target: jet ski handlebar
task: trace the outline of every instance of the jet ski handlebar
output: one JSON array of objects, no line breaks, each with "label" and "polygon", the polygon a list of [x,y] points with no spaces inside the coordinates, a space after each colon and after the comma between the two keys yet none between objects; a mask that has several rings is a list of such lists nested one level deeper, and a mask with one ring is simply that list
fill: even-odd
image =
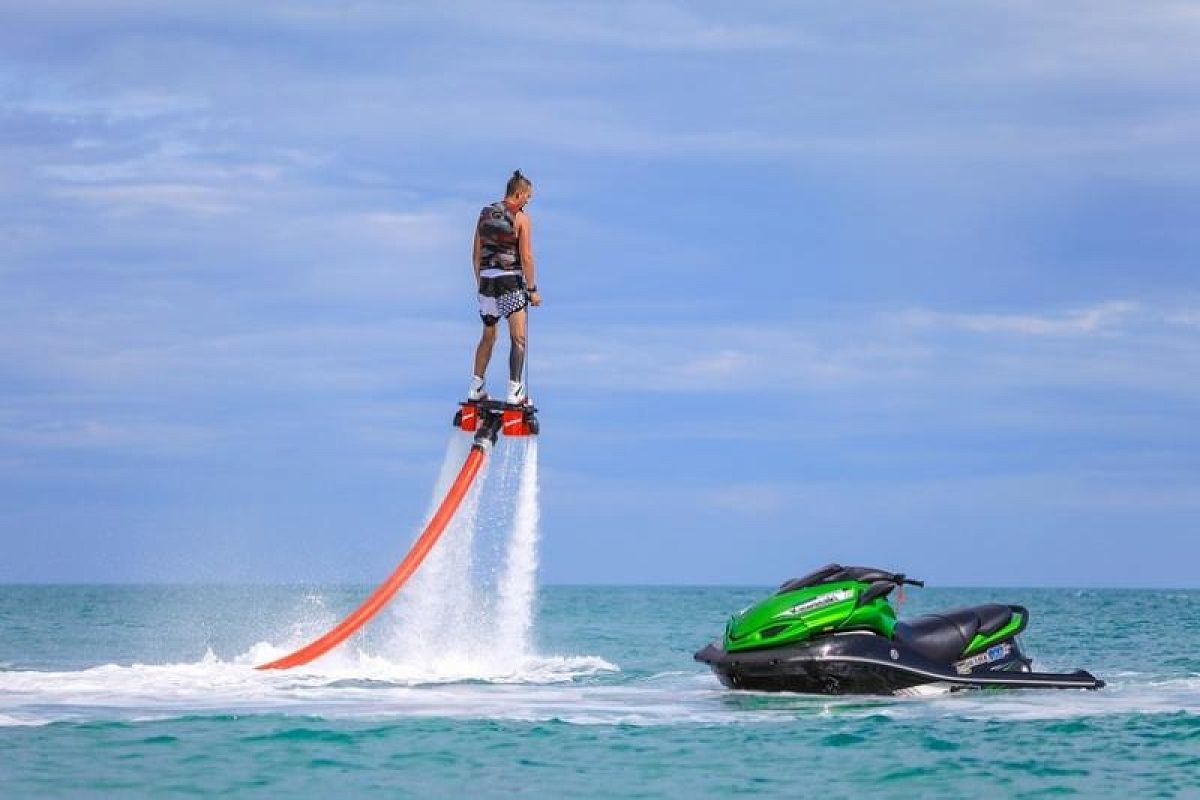
[{"label": "jet ski handlebar", "polygon": [[903,573],[894,573],[878,568],[855,566],[845,567],[840,564],[832,563],[808,575],[790,580],[781,585],[777,593],[785,593],[803,588],[836,582],[852,581],[877,585],[876,592],[882,591],[884,587],[892,588],[906,584],[921,587],[925,586],[923,581],[909,578]]}]

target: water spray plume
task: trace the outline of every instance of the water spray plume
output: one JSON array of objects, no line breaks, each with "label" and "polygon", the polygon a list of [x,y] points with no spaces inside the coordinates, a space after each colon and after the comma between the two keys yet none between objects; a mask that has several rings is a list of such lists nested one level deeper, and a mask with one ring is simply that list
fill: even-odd
[{"label": "water spray plume", "polygon": [[330,631],[307,645],[284,657],[259,666],[258,669],[286,669],[306,664],[325,654],[355,633],[385,606],[419,567],[451,520],[485,461],[486,453],[483,448],[473,447],[445,498],[410,551],[389,577],[357,608]]}]

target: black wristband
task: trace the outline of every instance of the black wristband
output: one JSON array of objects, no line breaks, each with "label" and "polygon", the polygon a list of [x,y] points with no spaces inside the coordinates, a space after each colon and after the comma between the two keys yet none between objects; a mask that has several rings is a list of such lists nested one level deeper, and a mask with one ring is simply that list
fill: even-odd
[{"label": "black wristband", "polygon": [[537,293],[538,289],[539,288],[535,285],[531,287],[526,288],[529,293]]}]

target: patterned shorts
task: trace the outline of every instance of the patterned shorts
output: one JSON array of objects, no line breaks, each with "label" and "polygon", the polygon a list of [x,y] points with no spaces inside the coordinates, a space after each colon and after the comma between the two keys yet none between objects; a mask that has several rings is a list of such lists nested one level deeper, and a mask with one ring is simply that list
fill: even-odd
[{"label": "patterned shorts", "polygon": [[497,270],[485,270],[481,275],[478,295],[479,313],[484,325],[489,326],[495,325],[501,317],[505,318],[526,308],[529,302],[529,296],[525,288],[523,276],[520,272],[504,272]]}]

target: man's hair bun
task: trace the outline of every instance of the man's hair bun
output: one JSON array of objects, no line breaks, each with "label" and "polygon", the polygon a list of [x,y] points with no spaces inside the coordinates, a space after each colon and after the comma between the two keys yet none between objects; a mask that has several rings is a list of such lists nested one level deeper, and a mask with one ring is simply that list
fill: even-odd
[{"label": "man's hair bun", "polygon": [[521,191],[532,187],[532,182],[518,169],[516,169],[506,184],[506,196],[511,197]]}]

